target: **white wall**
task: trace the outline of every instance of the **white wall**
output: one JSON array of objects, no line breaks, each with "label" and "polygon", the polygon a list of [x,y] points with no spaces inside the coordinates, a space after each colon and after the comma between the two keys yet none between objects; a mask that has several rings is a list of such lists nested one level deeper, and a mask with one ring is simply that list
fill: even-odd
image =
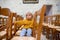
[{"label": "white wall", "polygon": [[37,4],[23,4],[23,0],[0,0],[0,6],[2,7],[6,7],[10,9],[12,11],[17,13],[17,14],[25,16],[25,13],[29,11],[33,13],[37,10],[39,10],[43,5],[44,4],[49,4],[53,5],[52,10],[52,14],[60,13],[60,12],[58,12],[56,11],[60,8],[57,9],[56,4],[58,4],[58,1],[60,4],[60,1],[58,0],[39,0],[39,3]]}]

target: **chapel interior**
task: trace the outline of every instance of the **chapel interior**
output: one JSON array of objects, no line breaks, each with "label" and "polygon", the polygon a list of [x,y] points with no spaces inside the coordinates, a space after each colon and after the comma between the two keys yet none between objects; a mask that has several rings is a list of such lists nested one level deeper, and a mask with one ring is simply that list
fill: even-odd
[{"label": "chapel interior", "polygon": [[[60,40],[60,0],[0,0],[0,40]],[[14,21],[20,21],[26,18],[26,13],[29,12],[30,12],[34,15],[36,12],[38,14],[34,19],[32,31],[32,36],[30,37],[26,36],[22,37],[20,36],[21,28],[22,26],[15,24],[14,25]],[[36,25],[37,22],[38,24],[38,26],[34,26]]]}]

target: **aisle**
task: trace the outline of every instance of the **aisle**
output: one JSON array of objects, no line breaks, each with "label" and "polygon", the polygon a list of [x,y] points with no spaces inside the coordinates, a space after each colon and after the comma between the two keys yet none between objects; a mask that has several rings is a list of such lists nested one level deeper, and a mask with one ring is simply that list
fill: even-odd
[{"label": "aisle", "polygon": [[[36,38],[32,37],[25,37],[16,36],[10,40],[36,40]],[[41,40],[47,40],[45,36],[43,35],[41,35]]]},{"label": "aisle", "polygon": [[[10,40],[35,40],[37,39],[33,37],[29,37],[23,36],[25,37],[20,37],[19,35],[21,31],[20,29],[18,32],[17,30],[16,36],[15,36]],[[47,40],[45,35],[41,34],[41,40]]]},{"label": "aisle", "polygon": [[15,37],[10,40],[37,40],[33,37],[23,37],[15,36]]}]

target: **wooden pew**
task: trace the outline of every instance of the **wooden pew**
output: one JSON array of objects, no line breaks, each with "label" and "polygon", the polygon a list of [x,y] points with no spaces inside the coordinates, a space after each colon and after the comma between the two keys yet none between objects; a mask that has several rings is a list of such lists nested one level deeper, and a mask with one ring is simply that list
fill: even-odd
[{"label": "wooden pew", "polygon": [[44,20],[44,15],[46,11],[46,5],[42,5],[44,6],[41,8],[40,16],[39,25],[37,29],[38,33],[37,36],[37,40],[40,40],[41,38],[42,29]]},{"label": "wooden pew", "polygon": [[[35,13],[39,14],[40,18],[39,17],[39,22],[37,27],[35,26],[37,22],[37,16],[39,15],[36,15],[35,19],[34,17],[34,21],[33,26],[34,26],[33,31],[33,37],[35,37],[36,39],[36,35],[37,34],[37,40],[40,40],[41,38],[42,28],[42,24],[44,20],[44,16],[46,8],[46,6],[44,4],[42,8],[41,7],[41,12],[40,10],[36,12]],[[38,32],[36,33],[35,33],[36,30]]]},{"label": "wooden pew", "polygon": [[[55,34],[59,34],[59,31],[55,29],[59,29],[59,25],[60,23],[58,23],[59,19],[58,18],[60,17],[56,17],[59,15],[53,15],[51,16],[46,16],[47,20],[46,19],[47,23],[46,21],[47,25],[45,27],[47,34],[46,32],[46,37],[49,39],[51,36],[51,40],[55,40],[59,40],[56,36]],[[56,23],[57,23],[57,24],[56,25]],[[44,27],[43,26],[43,28],[44,28]],[[57,39],[55,39],[55,38],[56,38]]]},{"label": "wooden pew", "polygon": [[[7,36],[9,36],[8,40],[12,38],[14,35],[15,37],[15,35],[19,28],[18,25],[13,24],[13,21],[18,21],[17,17],[18,18],[22,18],[22,19],[18,19],[21,20],[23,19],[23,17],[18,16],[20,17],[18,17],[17,13],[11,13],[11,15],[10,15],[8,20],[10,21],[9,24],[11,24],[7,26],[9,26],[9,31]],[[14,20],[14,18],[15,18],[15,19]],[[8,30],[8,29],[7,28],[7,30]]]},{"label": "wooden pew", "polygon": [[[31,35],[34,35],[30,38],[34,38],[36,40],[36,37],[37,39],[38,40],[40,40],[42,29],[43,24],[42,24],[44,20],[44,15],[46,8],[45,4],[41,9],[41,13],[40,10],[35,12],[36,13],[35,17],[34,18],[33,27],[32,31],[33,29],[33,34]],[[27,38],[26,40],[31,37],[21,37],[17,36],[17,38],[15,37],[12,39],[11,40],[17,39],[20,40],[20,39],[23,40],[20,38],[24,38],[22,39]],[[36,14],[39,14],[40,17],[39,20],[38,26],[36,26],[37,21],[37,17],[39,15]],[[16,30],[17,27],[15,27],[15,30]],[[36,36],[37,33],[37,37]],[[16,32],[17,31],[15,31],[15,32]]]},{"label": "wooden pew", "polygon": [[6,28],[6,24],[7,18],[0,17],[0,31],[4,30]]},{"label": "wooden pew", "polygon": [[5,32],[6,28],[6,24],[7,18],[1,18],[1,19],[0,23],[1,21],[0,28],[0,40],[1,40],[1,39],[6,37],[6,30]]},{"label": "wooden pew", "polygon": [[[19,25],[14,24],[14,36],[18,30],[19,30],[21,26]],[[16,21],[17,21],[24,20],[22,19],[24,18],[19,15],[16,16]]]},{"label": "wooden pew", "polygon": [[60,26],[60,15],[55,15],[52,17],[55,17],[55,23],[53,23],[57,26]]},{"label": "wooden pew", "polygon": [[[7,20],[5,27],[6,25],[6,31],[5,29],[6,35],[5,34],[6,40],[8,40],[12,38],[15,32],[13,32],[14,30],[13,26],[12,28],[13,24],[13,20],[14,22],[13,17],[15,17],[15,22],[17,19],[17,14],[16,13],[12,13],[8,8],[1,8],[0,16],[1,15],[9,17],[7,18],[6,22]],[[3,23],[2,24],[4,23],[4,19],[6,19],[5,17],[2,21]],[[4,26],[2,26],[2,27],[3,27]],[[3,29],[2,28],[2,30],[3,30]],[[1,38],[2,40],[2,37]]]},{"label": "wooden pew", "polygon": [[59,35],[60,31],[59,32],[60,28],[60,14],[55,15],[53,17],[55,18],[55,22],[53,19],[53,25],[54,23],[55,27],[57,26],[59,28],[54,28],[52,29],[56,29],[54,33],[53,32],[54,39],[59,40],[60,40],[60,35],[59,37],[60,33]]},{"label": "wooden pew", "polygon": [[[17,21],[23,20],[23,17],[19,15],[17,15]],[[16,26],[18,26],[17,30],[19,30],[20,26],[18,25]]]},{"label": "wooden pew", "polygon": [[[9,17],[10,14],[10,10],[8,8],[1,8],[1,10],[0,10],[0,15],[6,16]],[[8,20],[8,18],[3,18],[3,17],[1,18],[2,19],[2,23],[3,24],[1,29],[3,30],[3,27],[4,29],[7,29],[7,22],[4,23],[4,19],[7,19],[6,21]],[[7,34],[6,34],[7,33],[6,30],[4,31],[6,33],[3,36],[0,37],[0,39],[5,38]],[[4,28],[4,26],[6,27]],[[6,23],[6,24],[5,24]],[[9,25],[9,24],[8,24]],[[7,38],[8,38],[8,37]]]},{"label": "wooden pew", "polygon": [[[60,24],[59,20],[60,21],[60,14],[58,15],[45,16],[45,18],[47,18],[46,22],[47,21],[47,23],[51,24],[56,26],[60,26],[59,24]],[[50,20],[49,19],[50,19]],[[49,21],[49,22],[48,22]]]},{"label": "wooden pew", "polygon": [[[9,24],[11,24],[7,26],[9,26],[9,31],[7,36],[9,36],[8,40],[12,38],[14,35],[15,37],[16,32],[17,32],[19,27],[18,26],[18,25],[13,24],[13,21],[18,21],[17,17],[18,19],[18,16],[16,13],[11,13],[11,15],[10,15],[8,20],[10,21]],[[24,18],[20,17],[19,18],[22,18],[23,19]],[[14,20],[14,18],[15,18],[15,19]],[[8,30],[8,29],[7,28],[7,30]],[[20,19],[20,20],[21,20],[21,19]]]}]

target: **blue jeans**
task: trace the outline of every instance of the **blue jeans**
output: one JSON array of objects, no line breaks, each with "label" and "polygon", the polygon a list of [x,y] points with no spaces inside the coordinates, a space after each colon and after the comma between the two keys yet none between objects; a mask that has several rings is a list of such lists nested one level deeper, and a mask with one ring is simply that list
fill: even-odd
[{"label": "blue jeans", "polygon": [[25,36],[26,35],[27,36],[31,36],[32,32],[32,29],[28,28],[28,29],[23,28],[21,32],[20,31],[20,36]]}]

